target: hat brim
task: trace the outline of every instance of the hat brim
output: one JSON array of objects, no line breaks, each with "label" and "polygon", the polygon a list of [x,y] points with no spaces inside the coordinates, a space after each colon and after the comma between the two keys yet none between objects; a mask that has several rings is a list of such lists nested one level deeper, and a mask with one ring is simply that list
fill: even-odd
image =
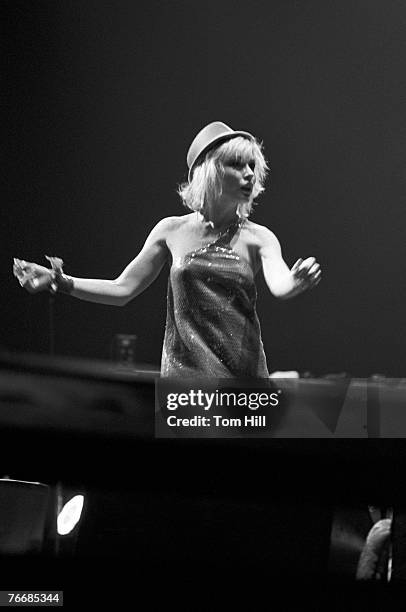
[{"label": "hat brim", "polygon": [[251,134],[247,132],[243,131],[234,131],[218,135],[205,145],[205,146],[199,153],[193,161],[189,169],[188,176],[188,181],[190,182],[195,168],[199,161],[207,152],[218,144],[234,138],[240,136],[242,136],[252,141],[255,141],[255,137]]}]

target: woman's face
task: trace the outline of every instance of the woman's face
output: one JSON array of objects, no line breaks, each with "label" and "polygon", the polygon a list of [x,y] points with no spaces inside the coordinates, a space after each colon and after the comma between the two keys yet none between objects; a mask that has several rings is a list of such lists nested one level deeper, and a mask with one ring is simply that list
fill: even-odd
[{"label": "woman's face", "polygon": [[254,171],[255,167],[255,163],[254,159],[244,159],[240,156],[227,159],[223,162],[224,170],[224,175],[222,181],[222,192],[221,199],[237,203],[247,203],[253,198],[253,188],[255,180],[255,176]]}]

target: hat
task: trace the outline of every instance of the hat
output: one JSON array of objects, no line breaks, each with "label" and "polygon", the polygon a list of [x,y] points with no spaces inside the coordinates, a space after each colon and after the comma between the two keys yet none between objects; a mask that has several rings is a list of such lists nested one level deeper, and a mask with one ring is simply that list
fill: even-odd
[{"label": "hat", "polygon": [[202,154],[207,152],[214,144],[236,137],[241,136],[248,138],[251,140],[255,140],[254,136],[248,132],[240,131],[235,131],[231,128],[222,122],[212,122],[204,127],[196,136],[191,144],[187,154],[187,164],[189,169],[189,173],[188,177],[190,182],[193,173],[194,167],[198,159]]}]

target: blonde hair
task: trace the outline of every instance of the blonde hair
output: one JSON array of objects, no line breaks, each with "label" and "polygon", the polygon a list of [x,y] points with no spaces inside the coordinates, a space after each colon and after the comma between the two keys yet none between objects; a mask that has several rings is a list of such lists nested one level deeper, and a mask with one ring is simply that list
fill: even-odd
[{"label": "blonde hair", "polygon": [[222,180],[225,170],[225,164],[232,159],[247,163],[251,160],[255,160],[253,191],[253,196],[249,203],[239,205],[237,213],[240,216],[248,217],[252,210],[255,198],[264,191],[264,185],[268,167],[262,151],[262,143],[240,136],[228,140],[217,147],[208,151],[202,162],[195,167],[190,181],[180,185],[178,191],[184,205],[192,210],[202,211],[208,201],[219,198],[222,192]]}]

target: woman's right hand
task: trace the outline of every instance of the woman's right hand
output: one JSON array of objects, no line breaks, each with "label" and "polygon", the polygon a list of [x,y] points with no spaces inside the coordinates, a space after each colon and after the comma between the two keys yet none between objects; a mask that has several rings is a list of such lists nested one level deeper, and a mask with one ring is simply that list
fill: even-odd
[{"label": "woman's right hand", "polygon": [[15,258],[14,260],[13,271],[14,275],[18,280],[21,286],[30,293],[35,293],[49,289],[53,280],[53,271],[50,269],[40,265]]}]

